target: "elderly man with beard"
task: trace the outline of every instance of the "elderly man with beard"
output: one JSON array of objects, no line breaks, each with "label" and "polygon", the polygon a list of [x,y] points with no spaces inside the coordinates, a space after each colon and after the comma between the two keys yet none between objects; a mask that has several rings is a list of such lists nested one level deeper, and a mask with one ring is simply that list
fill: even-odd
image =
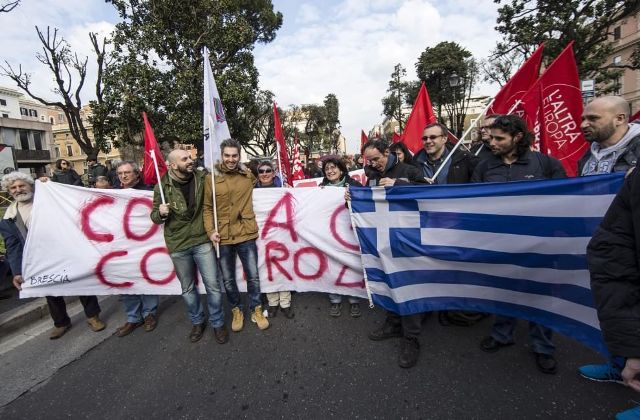
[{"label": "elderly man with beard", "polygon": [[587,141],[592,145],[578,162],[578,173],[583,176],[619,172],[625,172],[631,168],[635,167],[640,153],[640,124],[628,124],[630,109],[628,103],[622,98],[614,96],[606,96],[595,99],[586,106],[583,112],[581,128]]},{"label": "elderly man with beard", "polygon": [[[11,172],[2,178],[2,188],[8,192],[15,201],[8,207],[3,218],[0,222],[0,234],[4,239],[6,247],[8,260],[13,274],[13,284],[20,291],[24,281],[22,275],[22,264],[23,250],[30,225],[33,202],[33,190],[34,182],[31,177],[20,172]],[[63,336],[71,327],[71,321],[66,310],[66,305],[63,297],[46,296],[50,314],[54,322],[54,328],[50,335],[50,339],[57,339]],[[104,330],[106,326],[99,318],[100,308],[96,296],[80,296],[89,327],[95,332]]]},{"label": "elderly man with beard", "polygon": [[[217,277],[217,263],[212,244],[204,228],[203,215],[204,181],[211,178],[203,171],[195,170],[193,161],[186,150],[173,150],[168,157],[170,167],[154,190],[154,201],[151,216],[152,221],[157,224],[164,224],[164,232],[165,242],[182,288],[182,293],[192,325],[189,340],[195,343],[202,338],[205,327],[205,315],[196,286],[197,277],[195,267],[201,275],[206,292],[210,323],[213,328],[215,340],[220,344],[226,343],[229,337],[224,322],[224,314],[222,308],[222,293]],[[167,204],[161,202],[160,187],[162,187]]]},{"label": "elderly man with beard", "polygon": [[[121,337],[127,336],[140,326],[144,326],[146,332],[152,332],[157,327],[157,308],[159,303],[159,299],[157,295],[122,295],[121,300],[124,306],[127,317],[125,324],[117,329],[116,336]],[[127,189],[150,190],[150,188],[143,183],[140,174],[140,170],[136,162],[127,160],[119,163],[115,169],[121,189]]]}]

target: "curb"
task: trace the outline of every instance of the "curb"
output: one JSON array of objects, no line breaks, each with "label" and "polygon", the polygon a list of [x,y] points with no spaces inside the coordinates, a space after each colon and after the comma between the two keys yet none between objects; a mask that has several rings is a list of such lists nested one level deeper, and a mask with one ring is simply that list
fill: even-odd
[{"label": "curb", "polygon": [[[0,315],[0,336],[5,336],[41,319],[49,316],[49,312],[46,300],[46,298],[39,298],[1,314]],[[76,297],[68,300],[68,306],[73,304],[79,299]]]}]

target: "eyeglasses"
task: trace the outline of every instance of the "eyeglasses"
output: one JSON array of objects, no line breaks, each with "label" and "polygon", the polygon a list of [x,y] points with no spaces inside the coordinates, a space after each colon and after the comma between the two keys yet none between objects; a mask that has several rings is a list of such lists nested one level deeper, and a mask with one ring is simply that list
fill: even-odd
[{"label": "eyeglasses", "polygon": [[424,141],[430,140],[434,140],[440,137],[443,137],[443,135],[431,135],[429,136],[423,136],[422,139]]},{"label": "eyeglasses", "polygon": [[260,174],[271,173],[274,171],[271,169],[259,169],[258,172]]},{"label": "eyeglasses", "polygon": [[61,162],[60,165],[62,165],[60,166],[65,165],[65,166],[69,164],[66,162]]}]

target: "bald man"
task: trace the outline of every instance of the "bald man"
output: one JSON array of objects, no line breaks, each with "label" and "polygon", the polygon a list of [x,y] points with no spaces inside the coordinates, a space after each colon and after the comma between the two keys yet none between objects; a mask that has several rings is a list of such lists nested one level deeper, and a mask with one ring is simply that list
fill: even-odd
[{"label": "bald man", "polygon": [[630,106],[623,98],[615,96],[605,96],[594,100],[586,106],[582,115],[581,128],[587,141],[591,143],[591,147],[578,162],[578,173],[583,176],[588,175],[604,174],[614,172],[625,172],[636,165],[640,152],[640,124],[629,124]]},{"label": "bald man", "polygon": [[[203,216],[204,180],[211,177],[203,171],[195,170],[194,163],[187,151],[175,150],[170,153],[168,170],[154,190],[153,208],[150,217],[155,224],[164,224],[164,235],[166,244],[182,289],[182,294],[192,325],[189,340],[194,343],[201,339],[206,325],[204,311],[196,285],[197,278],[194,266],[199,270],[207,296],[209,322],[213,328],[214,339],[221,344],[228,342],[228,334],[224,321],[221,288],[217,278],[217,262],[211,241],[204,227]],[[160,186],[164,194],[165,204],[161,201]]]}]

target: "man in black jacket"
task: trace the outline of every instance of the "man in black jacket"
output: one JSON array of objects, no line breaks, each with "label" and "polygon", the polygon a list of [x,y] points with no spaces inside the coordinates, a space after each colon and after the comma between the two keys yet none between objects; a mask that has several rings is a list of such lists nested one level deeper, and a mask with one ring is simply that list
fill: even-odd
[{"label": "man in black jacket", "polygon": [[[472,182],[503,182],[557,178],[565,178],[566,174],[560,162],[556,159],[531,150],[530,147],[533,136],[527,129],[526,123],[521,118],[514,115],[504,115],[496,118],[491,126],[491,138],[490,145],[493,156],[482,161],[478,164],[472,177]],[[529,334],[538,369],[543,373],[554,374],[557,370],[557,363],[553,355],[555,347],[551,339],[553,334],[550,329],[541,325],[529,322]],[[490,335],[482,340],[480,346],[483,351],[491,353],[496,352],[502,348],[514,344],[513,333],[517,323],[516,318],[497,315]]]},{"label": "man in black jacket", "polygon": [[[362,153],[366,157],[368,164],[365,172],[369,181],[369,186],[385,186],[418,184],[426,182],[419,169],[412,165],[399,162],[395,155],[389,153],[389,148],[387,143],[381,140],[370,140],[362,146]],[[387,316],[382,327],[372,332],[368,335],[371,340],[378,341],[396,337],[403,337],[398,363],[400,367],[407,368],[413,367],[417,362],[419,354],[419,335],[421,330],[423,314],[417,314],[404,316],[388,311]]]},{"label": "man in black jacket", "polygon": [[[640,269],[638,265],[640,258],[640,194],[640,172],[636,168],[625,181],[621,189],[613,201],[600,225],[595,232],[587,248],[587,258],[591,279],[591,287],[604,339],[613,358],[610,369],[616,369],[615,375],[608,378],[588,377],[590,379],[622,382],[640,393]],[[624,412],[627,418],[640,418],[640,406]],[[585,376],[582,370],[589,366],[583,366],[579,371]]]},{"label": "man in black jacket", "polygon": [[98,162],[97,157],[94,155],[87,157],[87,173],[88,177],[87,178],[89,187],[94,187],[97,176],[108,176],[108,172],[106,167]]},{"label": "man in black jacket", "polygon": [[[413,163],[422,170],[422,175],[426,178],[428,182],[438,184],[451,184],[468,183],[478,162],[478,158],[466,152],[459,150],[454,151],[450,159],[446,159],[451,153],[451,147],[448,141],[448,130],[445,125],[438,123],[428,124],[424,130],[422,138],[423,142],[423,148],[413,156]],[[434,175],[444,163],[444,166],[437,179],[433,179]]]}]

